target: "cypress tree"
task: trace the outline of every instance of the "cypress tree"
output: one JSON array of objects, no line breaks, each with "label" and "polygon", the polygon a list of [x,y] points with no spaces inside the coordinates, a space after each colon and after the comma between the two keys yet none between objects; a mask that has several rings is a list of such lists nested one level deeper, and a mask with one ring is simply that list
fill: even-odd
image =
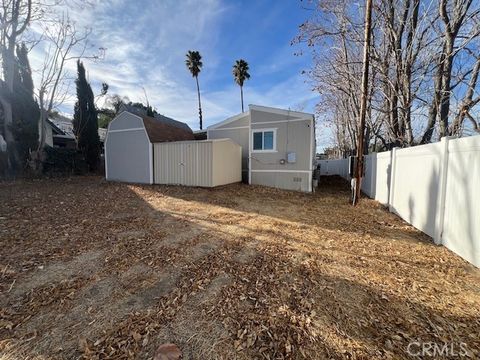
[{"label": "cypress tree", "polygon": [[82,62],[78,59],[77,64],[77,72],[78,76],[76,82],[77,100],[74,109],[74,116],[73,123],[77,144],[77,148],[82,151],[90,171],[96,171],[99,162],[100,148],[100,142],[98,132],[98,116],[94,101],[94,96],[91,87],[86,78],[85,68]]},{"label": "cypress tree", "polygon": [[16,58],[13,90],[14,94],[12,104],[12,132],[21,160],[24,165],[30,156],[30,152],[36,149],[38,145],[38,125],[40,113],[39,107],[34,98],[34,87],[32,78],[32,74],[28,58],[28,51],[24,43],[16,47]]}]

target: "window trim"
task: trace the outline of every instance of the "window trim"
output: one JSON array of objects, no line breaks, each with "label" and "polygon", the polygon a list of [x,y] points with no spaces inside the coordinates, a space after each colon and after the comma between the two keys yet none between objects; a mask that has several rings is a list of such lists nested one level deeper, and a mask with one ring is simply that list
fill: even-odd
[{"label": "window trim", "polygon": [[[254,153],[276,153],[277,151],[277,128],[260,128],[256,129],[251,129],[251,136],[250,134],[251,142],[251,152]],[[273,132],[273,149],[264,149],[264,137],[263,133],[265,132]],[[253,148],[254,144],[254,134],[256,133],[262,133],[262,148],[261,150],[255,149]]]}]

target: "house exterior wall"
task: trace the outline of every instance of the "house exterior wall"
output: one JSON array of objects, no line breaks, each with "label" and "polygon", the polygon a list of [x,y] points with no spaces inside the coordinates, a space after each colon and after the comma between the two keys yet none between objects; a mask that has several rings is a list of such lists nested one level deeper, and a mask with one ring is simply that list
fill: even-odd
[{"label": "house exterior wall", "polygon": [[105,172],[107,180],[135,183],[151,183],[153,175],[152,170],[152,146],[149,140],[141,118],[129,113],[125,112],[115,118],[109,125],[105,142]]},{"label": "house exterior wall", "polygon": [[[315,136],[313,115],[304,113],[254,106],[250,106],[250,110],[246,113],[240,114],[208,128],[207,135],[209,139],[230,138],[242,147],[242,180],[248,183],[275,187],[292,190],[312,191],[311,183],[315,149]],[[258,152],[253,150],[253,132],[260,129],[274,129],[276,134],[276,151],[264,151]],[[287,163],[287,155],[290,151],[296,154],[296,163]],[[284,158],[285,163],[281,163]]]},{"label": "house exterior wall", "polygon": [[229,139],[221,140],[189,141],[178,142],[160,143],[154,143],[154,182],[157,184],[170,184],[190,186],[212,187],[241,181],[241,147]]},{"label": "house exterior wall", "polygon": [[[250,151],[250,183],[254,184],[270,186],[291,190],[312,191],[312,177],[315,141],[313,115],[297,113],[287,114],[256,110],[251,107]],[[253,133],[257,130],[274,130],[276,139],[274,149],[266,151],[257,151],[253,149]],[[287,161],[287,153],[295,153],[296,160],[293,164]]]},{"label": "house exterior wall", "polygon": [[309,186],[310,177],[308,173],[275,172],[252,172],[250,176],[251,176],[251,184],[261,185],[283,189],[290,190],[306,192],[310,192],[312,190]]},{"label": "house exterior wall", "polygon": [[249,112],[245,112],[227,119],[224,121],[218,124],[216,124],[215,128],[218,129],[224,128],[227,129],[243,127],[248,127],[250,123],[250,114]]}]

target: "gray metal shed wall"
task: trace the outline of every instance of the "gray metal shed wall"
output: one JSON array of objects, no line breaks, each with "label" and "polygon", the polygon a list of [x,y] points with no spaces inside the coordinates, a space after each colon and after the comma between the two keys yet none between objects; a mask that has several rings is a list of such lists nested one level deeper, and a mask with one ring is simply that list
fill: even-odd
[{"label": "gray metal shed wall", "polygon": [[109,124],[108,131],[117,130],[122,130],[138,128],[144,128],[143,120],[138,116],[135,115],[128,112],[122,112]]},{"label": "gray metal shed wall", "polygon": [[213,182],[213,186],[223,185],[242,181],[242,166],[241,162],[242,156],[242,150],[240,146],[229,139],[222,141],[216,141],[212,142],[213,148],[212,154],[213,172],[212,171],[213,176],[212,180]]},{"label": "gray metal shed wall", "polygon": [[212,183],[212,159],[211,152],[212,150],[211,143],[203,143],[200,147],[200,143],[190,142],[172,142],[170,143],[158,143],[154,144],[154,182],[157,184],[174,184],[181,185],[210,187]]},{"label": "gray metal shed wall", "polygon": [[[242,181],[248,182],[248,168],[249,146],[249,128],[238,128],[240,129],[226,130],[220,129],[216,129],[208,130],[208,139],[221,139],[228,138],[233,140],[237,144],[241,146],[242,152]],[[245,117],[240,120],[244,121]],[[235,126],[237,126],[236,123],[235,121]],[[234,125],[232,122],[232,126]]]},{"label": "gray metal shed wall", "polygon": [[151,145],[144,129],[138,130],[115,132],[108,132],[105,150],[106,179],[109,180],[136,183],[150,183],[150,167],[151,167],[149,154]]},{"label": "gray metal shed wall", "polygon": [[230,140],[223,141],[193,141],[181,142],[159,143],[154,144],[154,182],[157,184],[173,184],[191,186],[211,187],[230,183],[240,181],[241,153],[241,148]]}]

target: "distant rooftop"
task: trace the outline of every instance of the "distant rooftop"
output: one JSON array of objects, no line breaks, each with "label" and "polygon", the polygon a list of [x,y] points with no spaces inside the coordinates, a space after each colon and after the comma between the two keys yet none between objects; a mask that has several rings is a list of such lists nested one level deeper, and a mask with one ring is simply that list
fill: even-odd
[{"label": "distant rooftop", "polygon": [[[191,128],[185,123],[160,114],[155,114],[154,118],[159,120],[165,123],[178,127],[187,131],[191,131]],[[147,114],[146,110],[133,106],[126,104],[122,104],[120,107],[118,114],[122,111],[127,111],[134,114],[142,117],[147,116]]]}]

